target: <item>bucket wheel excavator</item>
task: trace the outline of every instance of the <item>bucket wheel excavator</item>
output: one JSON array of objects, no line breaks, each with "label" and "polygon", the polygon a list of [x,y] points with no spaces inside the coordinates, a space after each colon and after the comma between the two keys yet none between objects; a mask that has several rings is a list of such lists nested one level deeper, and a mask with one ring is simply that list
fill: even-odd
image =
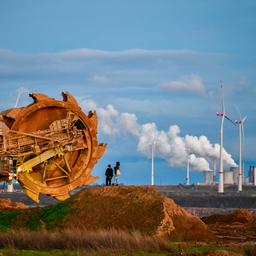
[{"label": "bucket wheel excavator", "polygon": [[99,144],[97,138],[97,130],[98,124],[96,112],[89,111],[88,116],[82,111],[74,97],[69,93],[62,93],[63,100],[58,100],[51,98],[43,94],[30,94],[34,102],[26,107],[10,109],[0,113],[0,181],[5,181],[9,182],[14,178],[20,183],[25,193],[35,202],[39,202],[39,195],[44,194],[49,195],[59,200],[64,200],[68,198],[70,191],[81,186],[90,184],[98,178],[91,175],[94,166],[98,160],[103,154],[106,148],[106,144]]}]

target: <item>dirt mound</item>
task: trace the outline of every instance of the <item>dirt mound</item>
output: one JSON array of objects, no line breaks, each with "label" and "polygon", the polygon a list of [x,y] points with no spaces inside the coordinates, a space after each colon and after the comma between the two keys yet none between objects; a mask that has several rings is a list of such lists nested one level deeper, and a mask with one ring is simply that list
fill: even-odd
[{"label": "dirt mound", "polygon": [[65,219],[65,227],[82,227],[88,230],[107,229],[137,230],[145,234],[169,235],[174,238],[185,239],[209,239],[214,237],[207,226],[198,218],[189,213],[181,207],[175,204],[174,201],[166,197],[159,193],[154,189],[146,187],[138,187],[126,186],[124,187],[95,187],[84,190],[69,199],[69,207],[72,209]]},{"label": "dirt mound", "polygon": [[236,242],[241,241],[241,242],[248,241],[256,241],[256,217],[250,212],[244,209],[239,209],[228,215],[214,215],[207,217],[203,217],[202,219],[214,233],[218,239],[222,239],[226,241],[234,241]]},{"label": "dirt mound", "polygon": [[253,214],[247,210],[243,209],[238,209],[240,210],[237,210],[232,213],[228,216],[230,221],[231,222],[248,223],[252,222],[254,218]]},{"label": "dirt mound", "polygon": [[10,200],[12,199],[7,198],[5,199],[0,199],[0,209],[3,208],[21,209],[23,209],[27,208],[27,206],[21,202],[14,202]]},{"label": "dirt mound", "polygon": [[239,209],[228,215],[223,215],[219,214],[213,215],[207,217],[203,217],[202,220],[207,224],[214,224],[218,223],[221,224],[221,223],[225,224],[240,223],[245,223],[243,224],[255,222],[255,218],[252,213],[245,209]]},{"label": "dirt mound", "polygon": [[13,210],[7,214],[0,215],[0,229],[2,224],[7,229],[13,228],[18,229],[30,229],[37,230],[41,228],[46,229],[77,229],[93,231],[94,230],[110,230],[137,231],[143,234],[148,235],[168,236],[174,239],[191,240],[203,240],[215,238],[213,234],[206,225],[197,217],[189,213],[184,209],[174,203],[174,201],[161,194],[154,189],[146,187],[124,186],[115,186],[111,187],[92,187],[79,192],[67,200],[50,207],[32,208],[21,210]]}]

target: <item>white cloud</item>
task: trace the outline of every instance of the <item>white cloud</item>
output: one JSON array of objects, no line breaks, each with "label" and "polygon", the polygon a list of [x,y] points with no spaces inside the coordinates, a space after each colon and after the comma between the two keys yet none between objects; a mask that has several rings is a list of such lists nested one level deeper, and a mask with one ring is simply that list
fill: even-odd
[{"label": "white cloud", "polygon": [[95,75],[90,79],[93,83],[94,82],[98,84],[105,84],[111,81],[105,76],[101,75]]},{"label": "white cloud", "polygon": [[98,113],[102,120],[102,132],[105,134],[109,135],[113,135],[119,133],[119,128],[117,124],[119,115],[119,112],[111,105],[107,105],[105,109],[104,108],[100,108],[98,111]]},{"label": "white cloud", "polygon": [[207,52],[201,52],[189,50],[154,50],[136,49],[132,49],[120,51],[109,51],[90,49],[84,48],[80,48],[82,49],[77,49],[58,53],[57,56],[58,56],[65,59],[82,58],[125,58],[154,57],[192,57],[213,56],[211,57],[218,56],[224,56],[223,54]]},{"label": "white cloud", "polygon": [[204,94],[205,92],[205,87],[203,81],[200,76],[192,74],[193,75],[187,76],[183,76],[178,79],[173,81],[168,81],[164,82],[159,86],[163,89],[167,91],[174,92],[190,92],[198,94]]},{"label": "white cloud", "polygon": [[67,76],[70,78],[90,77],[99,81],[105,81],[106,76],[101,74],[112,73],[117,71],[140,70],[152,70],[152,67],[157,67],[158,71],[162,69],[160,66],[165,65],[166,62],[176,63],[182,67],[191,65],[191,61],[196,59],[206,63],[209,58],[222,58],[222,54],[217,54],[204,52],[200,52],[185,50],[155,50],[133,49],[121,51],[108,51],[89,49],[79,49],[55,53],[25,54],[21,54],[4,49],[0,49],[0,78],[7,79],[23,78],[31,81],[41,78],[52,82],[52,77],[65,81]]}]

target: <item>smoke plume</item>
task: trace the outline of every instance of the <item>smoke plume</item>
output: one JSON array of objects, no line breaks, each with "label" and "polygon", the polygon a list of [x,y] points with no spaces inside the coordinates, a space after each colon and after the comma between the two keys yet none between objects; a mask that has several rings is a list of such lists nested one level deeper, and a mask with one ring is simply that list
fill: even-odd
[{"label": "smoke plume", "polygon": [[[158,129],[155,123],[148,123],[141,125],[138,123],[136,114],[126,113],[128,112],[121,113],[112,105],[108,105],[104,108],[97,107],[97,106],[92,100],[84,100],[81,105],[87,110],[96,110],[100,120],[100,128],[102,133],[108,135],[116,135],[129,134],[135,137],[138,141],[137,150],[142,154],[148,157],[151,156],[152,143],[155,150],[155,156],[164,159],[172,166],[182,167],[186,166],[187,160],[189,159],[191,168],[199,171],[210,170],[210,163],[219,159],[220,144],[211,144],[206,136],[201,136],[199,137],[190,135],[180,136],[181,131],[179,126],[175,125],[171,125],[168,131],[163,131]],[[226,168],[237,166],[231,155],[224,149],[223,154],[224,165]]]}]

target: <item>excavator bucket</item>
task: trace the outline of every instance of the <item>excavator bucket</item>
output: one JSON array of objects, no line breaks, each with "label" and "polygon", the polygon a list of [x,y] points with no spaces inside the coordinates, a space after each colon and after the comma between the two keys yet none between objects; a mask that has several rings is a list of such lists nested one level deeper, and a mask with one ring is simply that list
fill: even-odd
[{"label": "excavator bucket", "polygon": [[61,200],[68,199],[70,191],[81,186],[90,184],[97,179],[92,173],[93,168],[106,149],[106,144],[98,143],[97,134],[98,122],[96,112],[90,111],[87,116],[79,106],[75,98],[69,93],[62,93],[63,100],[58,100],[51,98],[43,94],[30,94],[33,100],[33,103],[24,107],[6,110],[0,113],[0,180],[4,180],[8,181],[10,177],[16,177],[23,188],[25,193],[36,202],[39,202],[39,198],[40,194],[46,194]]}]

